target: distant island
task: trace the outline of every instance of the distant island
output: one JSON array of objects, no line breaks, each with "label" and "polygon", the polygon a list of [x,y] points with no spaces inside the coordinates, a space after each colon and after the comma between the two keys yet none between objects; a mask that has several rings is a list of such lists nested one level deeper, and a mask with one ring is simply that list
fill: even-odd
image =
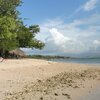
[{"label": "distant island", "polygon": [[26,55],[25,58],[29,58],[38,59],[100,59],[100,57],[77,57],[65,56],[53,55]]},{"label": "distant island", "polygon": [[70,59],[72,57],[67,56],[69,57],[63,56],[59,56],[47,55],[27,55],[26,58],[30,58],[39,59]]}]

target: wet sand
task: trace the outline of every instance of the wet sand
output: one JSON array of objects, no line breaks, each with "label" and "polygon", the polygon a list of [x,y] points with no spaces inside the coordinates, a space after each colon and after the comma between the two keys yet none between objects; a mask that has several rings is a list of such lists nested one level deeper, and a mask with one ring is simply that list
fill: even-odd
[{"label": "wet sand", "polygon": [[100,98],[100,87],[97,87],[91,90],[91,92],[87,93],[86,93],[77,99],[78,100],[99,100]]},{"label": "wet sand", "polygon": [[62,63],[47,61],[43,60],[31,59],[21,59],[17,60],[6,60],[0,63],[0,100],[82,100],[81,98],[85,97],[87,95],[91,94],[96,88],[100,88],[100,68],[90,65],[80,64]]}]

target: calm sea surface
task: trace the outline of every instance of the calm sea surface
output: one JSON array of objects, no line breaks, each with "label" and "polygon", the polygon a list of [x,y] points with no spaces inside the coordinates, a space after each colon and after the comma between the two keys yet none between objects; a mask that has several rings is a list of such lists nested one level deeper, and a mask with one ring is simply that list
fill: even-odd
[{"label": "calm sea surface", "polygon": [[51,59],[50,61],[62,62],[71,63],[76,63],[89,64],[93,64],[100,65],[100,58],[71,58],[67,59]]}]

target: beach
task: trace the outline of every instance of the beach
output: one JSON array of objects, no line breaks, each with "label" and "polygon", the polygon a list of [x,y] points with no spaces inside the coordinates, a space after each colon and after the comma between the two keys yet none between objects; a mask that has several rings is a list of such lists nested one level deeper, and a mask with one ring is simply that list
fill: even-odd
[{"label": "beach", "polygon": [[[100,67],[96,67],[95,65],[72,63],[66,63],[49,61],[36,59],[6,59],[2,62],[0,62],[0,100],[83,100],[82,98],[86,96],[87,95],[93,95],[93,90],[94,92],[97,88],[98,89],[100,90]],[[84,100],[90,100],[85,98]],[[99,100],[99,99],[100,98],[96,99]]]}]

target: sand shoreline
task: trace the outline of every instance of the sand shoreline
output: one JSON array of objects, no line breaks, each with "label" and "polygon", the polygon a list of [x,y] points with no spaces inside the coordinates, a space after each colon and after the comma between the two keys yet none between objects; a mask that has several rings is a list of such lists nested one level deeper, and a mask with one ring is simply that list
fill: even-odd
[{"label": "sand shoreline", "polygon": [[0,63],[0,100],[68,100],[78,100],[79,97],[87,92],[87,93],[91,93],[91,91],[97,87],[100,88],[100,68],[98,67],[93,66],[84,64],[65,63],[48,61],[35,59],[21,59],[19,60],[5,60],[4,62]]}]

